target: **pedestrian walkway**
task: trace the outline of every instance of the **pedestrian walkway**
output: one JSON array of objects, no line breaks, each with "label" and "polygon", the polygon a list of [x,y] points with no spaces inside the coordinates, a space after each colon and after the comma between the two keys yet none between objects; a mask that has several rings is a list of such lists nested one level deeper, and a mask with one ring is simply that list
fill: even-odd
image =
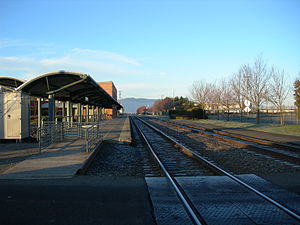
[{"label": "pedestrian walkway", "polygon": [[189,124],[212,130],[217,130],[229,133],[235,134],[252,137],[257,138],[274,141],[275,142],[279,142],[287,144],[299,145],[300,147],[300,137],[298,136],[287,135],[271,133],[260,131],[253,130],[240,128],[233,128],[216,126],[216,125],[195,122],[188,120],[178,120],[178,122]]},{"label": "pedestrian walkway", "polygon": [[9,169],[0,175],[0,179],[28,179],[51,178],[69,178],[75,175],[78,169],[82,167],[90,155],[91,153],[85,152],[85,144],[84,140],[80,139],[75,139],[62,142],[60,142],[50,146],[39,154],[32,156]]},{"label": "pedestrian walkway", "polygon": [[[79,139],[75,137],[69,137],[65,139],[65,141],[56,143],[51,145],[40,153],[32,156],[19,163],[5,171],[0,175],[0,179],[37,179],[60,178],[71,178],[80,170],[86,166],[86,165],[95,154],[94,152],[86,152],[86,144],[84,139]],[[118,118],[104,121],[100,129],[102,140],[110,142],[124,143],[128,144],[131,143],[131,136],[129,118],[127,117]]]}]

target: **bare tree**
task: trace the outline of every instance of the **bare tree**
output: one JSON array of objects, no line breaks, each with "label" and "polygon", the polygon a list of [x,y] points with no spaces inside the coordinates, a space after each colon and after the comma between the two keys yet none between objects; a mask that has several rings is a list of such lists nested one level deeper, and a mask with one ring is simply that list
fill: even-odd
[{"label": "bare tree", "polygon": [[209,103],[212,109],[217,111],[218,120],[219,120],[219,116],[220,106],[222,105],[221,100],[221,89],[219,84],[217,82],[216,84],[212,84],[211,87],[210,95],[209,99]]},{"label": "bare tree", "polygon": [[287,85],[286,78],[284,70],[280,70],[273,67],[271,70],[271,74],[269,86],[268,101],[270,101],[280,112],[280,124],[284,126],[284,119],[283,110],[284,102],[286,99],[289,93],[289,89]]},{"label": "bare tree", "polygon": [[244,103],[243,103],[245,99],[245,92],[244,94],[246,87],[246,80],[244,76],[243,75],[243,70],[241,67],[238,72],[234,75],[232,77],[230,81],[230,86],[232,90],[232,94],[233,102],[238,105],[240,113],[240,119],[242,123],[243,121],[243,113]]},{"label": "bare tree", "polygon": [[227,121],[229,121],[229,117],[230,107],[233,105],[232,90],[229,84],[229,82],[223,79],[221,82],[220,91],[220,95],[221,105],[226,109],[227,113]]},{"label": "bare tree", "polygon": [[208,83],[207,83],[204,81],[194,81],[190,90],[191,95],[194,101],[196,102],[202,107],[203,111],[203,117],[204,119],[205,111],[205,107],[211,102],[211,98],[212,84]]},{"label": "bare tree", "polygon": [[244,97],[249,100],[255,106],[257,114],[256,119],[257,124],[261,123],[260,122],[260,109],[262,104],[266,101],[267,97],[267,92],[268,82],[270,77],[270,73],[267,67],[267,63],[260,57],[254,61],[254,65],[252,67],[249,65],[243,65],[241,68],[241,72],[246,80],[245,81],[246,84],[244,88],[243,93]]}]

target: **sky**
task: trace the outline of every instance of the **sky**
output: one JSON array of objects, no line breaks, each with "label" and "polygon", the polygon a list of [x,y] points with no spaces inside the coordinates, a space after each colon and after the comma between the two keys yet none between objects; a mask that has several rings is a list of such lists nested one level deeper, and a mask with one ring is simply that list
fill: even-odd
[{"label": "sky", "polygon": [[212,82],[229,77],[236,72],[242,64],[252,63],[257,56],[262,56],[269,64],[285,70],[291,85],[300,74],[300,0],[269,0],[204,1],[198,0],[130,0],[82,0],[0,0],[0,76],[11,76],[26,80],[46,72],[65,70],[87,73],[97,81],[113,81],[118,90],[122,93],[121,97],[160,98],[167,96],[190,96],[190,89],[194,81],[202,80]]}]

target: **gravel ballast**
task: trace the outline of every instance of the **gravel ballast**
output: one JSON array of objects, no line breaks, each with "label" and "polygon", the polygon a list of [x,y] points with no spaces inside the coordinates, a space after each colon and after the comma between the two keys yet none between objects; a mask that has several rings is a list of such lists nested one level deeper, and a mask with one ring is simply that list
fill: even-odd
[{"label": "gravel ballast", "polygon": [[97,176],[130,176],[143,177],[143,171],[141,163],[141,158],[139,153],[136,147],[128,145],[109,143],[103,143],[103,144],[97,155],[94,160],[87,172],[86,175]]},{"label": "gravel ballast", "polygon": [[286,165],[279,161],[272,158],[259,155],[246,149],[240,148],[235,147],[229,144],[210,138],[185,130],[180,129],[173,125],[168,125],[168,127],[165,127],[165,123],[156,121],[151,121],[162,130],[167,133],[171,135],[181,141],[185,143],[195,151],[212,160],[225,169],[230,171],[236,174],[262,174],[288,172],[293,172],[300,171],[300,168],[295,168],[291,166]]}]

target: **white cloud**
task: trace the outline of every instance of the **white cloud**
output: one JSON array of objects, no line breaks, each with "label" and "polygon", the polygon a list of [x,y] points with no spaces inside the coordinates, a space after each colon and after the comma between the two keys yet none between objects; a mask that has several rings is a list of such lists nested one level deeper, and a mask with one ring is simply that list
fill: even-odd
[{"label": "white cloud", "polygon": [[10,71],[14,73],[17,71],[18,75],[28,78],[42,73],[60,70],[67,70],[81,72],[90,74],[94,76],[113,76],[136,75],[142,73],[139,68],[141,65],[138,61],[117,53],[104,51],[85,49],[77,49],[70,49],[66,54],[60,57],[47,57],[41,58],[30,56],[0,56],[0,70],[7,72]]},{"label": "white cloud", "polygon": [[[113,80],[116,84],[117,88],[124,91],[124,96],[158,97],[162,95],[168,95],[165,85],[160,84],[161,78],[168,76],[165,72],[151,71],[147,71],[147,65],[142,64],[137,60],[118,53],[98,50],[74,48],[63,52],[65,54],[57,55],[57,52],[62,52],[54,48],[49,50],[56,52],[54,57],[53,54],[48,55],[49,48],[43,49],[39,49],[40,46],[31,47],[30,54],[18,56],[16,54],[8,56],[0,53],[0,75],[11,76],[26,80],[41,74],[54,71],[64,70],[80,72],[89,74],[97,81],[102,81]],[[12,42],[0,40],[0,45],[5,46],[30,45],[19,41]],[[8,48],[8,53],[15,52]],[[35,54],[32,52],[38,52]]]},{"label": "white cloud", "polygon": [[112,61],[124,63],[136,66],[140,66],[140,63],[136,60],[132,59],[128,57],[117,53],[104,51],[97,50],[83,49],[76,48],[71,50],[73,54],[77,54],[81,56],[85,56],[89,58],[91,57],[98,60],[110,60]]},{"label": "white cloud", "polygon": [[0,48],[5,48],[12,47],[23,46],[27,44],[24,41],[18,40],[1,39],[0,39]]}]

